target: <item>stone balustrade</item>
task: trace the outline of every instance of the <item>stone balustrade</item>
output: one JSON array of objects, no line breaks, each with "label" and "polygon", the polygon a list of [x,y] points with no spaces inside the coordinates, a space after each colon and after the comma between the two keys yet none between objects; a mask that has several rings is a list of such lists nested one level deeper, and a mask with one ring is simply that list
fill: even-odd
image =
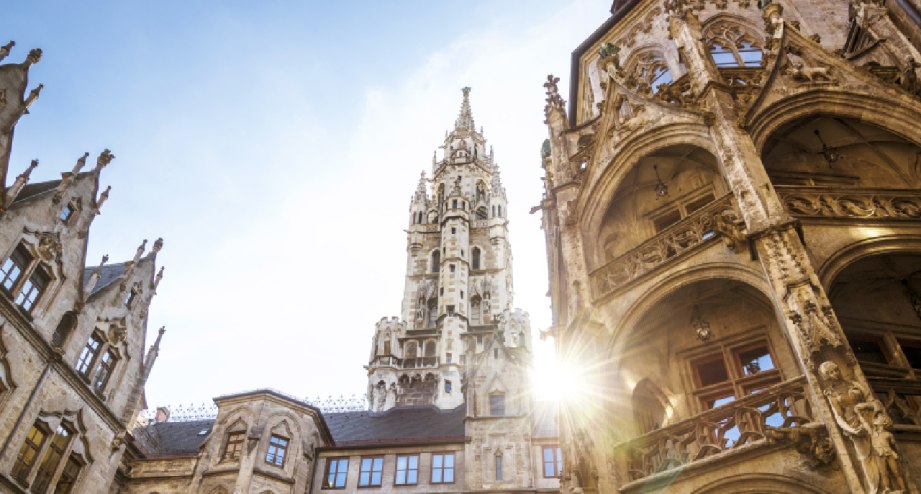
[{"label": "stone balustrade", "polygon": [[893,220],[921,220],[921,191],[916,190],[848,189],[841,188],[794,186],[776,186],[778,191],[787,209],[793,216],[809,218],[835,218]]},{"label": "stone balustrade", "polygon": [[653,237],[594,271],[590,276],[593,298],[597,300],[629,285],[639,279],[659,269],[725,233],[725,225],[733,225],[738,222],[740,216],[735,207],[732,195],[727,194],[662,230]]},{"label": "stone balustrade", "polygon": [[722,406],[706,411],[695,416],[653,431],[617,446],[616,450],[626,455],[630,480],[635,481],[676,468],[686,468],[694,463],[715,455],[735,450],[786,441],[792,443],[799,451],[811,453],[824,462],[828,461],[831,447],[828,443],[827,432],[813,417],[805,392],[805,376],[775,385]]}]

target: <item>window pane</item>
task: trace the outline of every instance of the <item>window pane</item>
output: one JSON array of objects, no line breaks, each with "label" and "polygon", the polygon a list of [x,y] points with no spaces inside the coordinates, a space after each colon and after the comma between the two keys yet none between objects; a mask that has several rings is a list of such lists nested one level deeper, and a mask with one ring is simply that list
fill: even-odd
[{"label": "window pane", "polygon": [[376,471],[372,473],[371,484],[372,485],[381,485],[382,480],[381,477],[382,473],[380,471]]},{"label": "window pane", "polygon": [[917,369],[921,369],[921,341],[911,340],[899,340],[899,343],[908,362],[911,367]]},{"label": "window pane", "polygon": [[440,455],[433,455],[432,459],[433,461],[433,467],[438,468],[442,467],[442,465],[443,455],[438,454]]},{"label": "window pane", "polygon": [[554,470],[554,466],[552,461],[544,464],[544,477],[553,477],[555,473]]},{"label": "window pane", "polygon": [[728,380],[728,375],[722,357],[708,362],[703,362],[696,365],[697,375],[701,386],[706,386],[726,381]]},{"label": "window pane", "polygon": [[711,54],[717,66],[722,67],[733,67],[739,65],[731,51],[719,51],[713,50]]},{"label": "window pane", "polygon": [[432,472],[432,482],[435,483],[440,483],[443,481],[442,478],[442,470],[439,468],[435,468]]},{"label": "window pane", "polygon": [[444,474],[444,482],[447,483],[453,483],[454,481],[454,472],[453,468],[449,469],[445,469]]},{"label": "window pane", "polygon": [[418,469],[418,460],[419,460],[418,456],[413,456],[409,457],[409,465],[410,469]]},{"label": "window pane", "polygon": [[730,394],[729,395],[709,398],[704,400],[706,408],[713,408],[717,407],[733,402],[735,399],[734,395]]},{"label": "window pane", "polygon": [[360,472],[359,486],[368,486],[370,482],[370,472],[366,471],[364,471]]},{"label": "window pane", "polygon": [[738,356],[743,374],[747,376],[774,369],[775,368],[770,354],[766,347],[759,347],[754,349],[739,352]]},{"label": "window pane", "polygon": [[760,66],[762,63],[762,51],[759,49],[747,49],[745,50],[740,50],[739,53],[743,61],[746,66]]},{"label": "window pane", "polygon": [[407,483],[406,478],[406,471],[404,470],[397,470],[395,478],[395,484],[405,484]]},{"label": "window pane", "polygon": [[444,464],[446,468],[453,468],[454,464],[454,455],[452,454],[448,454],[444,455]]},{"label": "window pane", "polygon": [[418,471],[416,470],[411,470],[408,472],[407,479],[407,483],[412,484],[416,484],[418,481]]},{"label": "window pane", "polygon": [[346,476],[347,472],[346,471],[342,471],[336,475],[335,487],[344,487],[346,484]]}]

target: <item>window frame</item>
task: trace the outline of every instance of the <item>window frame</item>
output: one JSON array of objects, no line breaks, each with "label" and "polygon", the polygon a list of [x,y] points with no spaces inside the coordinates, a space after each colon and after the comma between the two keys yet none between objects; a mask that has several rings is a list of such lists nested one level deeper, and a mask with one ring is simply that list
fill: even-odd
[{"label": "window frame", "polygon": [[[348,474],[350,463],[350,457],[328,457],[326,460],[325,471],[323,479],[321,483],[321,489],[329,489],[333,490],[338,489],[345,489],[348,484]],[[335,464],[337,469],[333,472],[335,484],[331,485],[329,484],[330,472],[330,467]],[[338,479],[340,475],[342,475],[343,481],[341,486],[338,486]],[[344,461],[345,469],[346,470],[342,471],[338,467],[343,464]]]},{"label": "window frame", "polygon": [[[36,421],[30,428],[25,437],[20,447],[10,473],[11,476],[14,480],[22,485],[28,485],[28,482],[36,466],[41,459],[43,450],[47,442],[52,435],[48,429],[48,425],[41,421]],[[31,459],[26,463],[23,456],[27,448],[33,453]],[[36,443],[33,438],[33,430],[42,434],[42,438]]]},{"label": "window frame", "polygon": [[[67,458],[69,449],[74,437],[74,431],[72,427],[63,422],[58,427],[48,443],[30,486],[30,491],[40,494],[44,494],[48,493],[54,482],[58,470]],[[56,441],[61,437],[65,438],[62,444]]]},{"label": "window frame", "polygon": [[[105,338],[97,329],[92,332],[86,343],[83,347],[74,366],[76,372],[88,381],[93,373],[97,360],[105,347]],[[93,352],[90,357],[88,363],[84,357],[92,341],[98,342],[98,345],[92,349]],[[81,363],[85,363],[85,369],[80,369]]]},{"label": "window frame", "polygon": [[[265,463],[280,468],[284,468],[288,456],[287,454],[290,444],[290,438],[276,434],[271,434],[267,443],[266,454],[264,458]],[[273,442],[274,438],[285,443],[280,446]],[[280,451],[281,463],[276,462],[279,456],[278,450]],[[270,455],[274,457],[272,462],[269,458]],[[273,447],[275,451],[273,453]]]},{"label": "window frame", "polygon": [[[395,454],[394,479],[394,485],[401,486],[407,486],[418,485],[419,481],[419,476],[420,456],[417,452],[412,454]],[[406,458],[406,468],[402,470],[400,469],[400,458]],[[409,472],[415,472],[415,482],[409,482]],[[415,468],[410,468],[410,461],[413,457],[416,461],[416,465]],[[401,471],[404,471],[404,482],[399,482],[399,476]]]},{"label": "window frame", "polygon": [[[541,458],[542,464],[542,472],[543,478],[561,478],[562,470],[562,458],[561,447],[558,445],[552,445],[548,446],[542,446],[542,454]],[[551,460],[549,463],[555,475],[546,476],[548,463],[546,459],[546,455],[548,451],[551,452]]]},{"label": "window frame", "polygon": [[[359,462],[359,474],[357,487],[361,488],[365,488],[382,487],[383,483],[384,455],[374,455],[370,456],[361,456]],[[375,461],[380,461],[380,468],[377,470],[374,469]],[[366,461],[369,462],[370,470],[365,471],[365,465]],[[375,472],[379,475],[377,483],[374,483],[374,476]],[[367,472],[367,483],[363,483],[363,477]]]},{"label": "window frame", "polygon": [[[780,383],[786,379],[766,326],[759,326],[741,332],[725,340],[709,342],[706,347],[679,353],[685,363],[685,367],[688,371],[687,376],[689,395],[694,410],[701,412],[727,404],[769,386]],[[762,347],[765,349],[774,367],[752,374],[746,374],[739,354]],[[699,365],[706,362],[711,362],[720,359],[726,371],[727,379],[703,386],[699,373]],[[730,395],[732,399],[724,403],[709,404],[711,402],[726,399]]]},{"label": "window frame", "polygon": [[[222,446],[221,462],[239,461],[242,456],[243,445],[246,439],[246,430],[229,430],[225,435],[223,447]],[[235,439],[239,436],[239,440]]]},{"label": "window frame", "polygon": [[114,347],[110,345],[100,355],[98,359],[97,367],[92,380],[92,389],[98,394],[103,393],[108,385],[120,359],[118,353]]},{"label": "window frame", "polygon": [[490,416],[495,417],[503,417],[507,416],[506,397],[506,393],[500,392],[493,392],[489,394],[489,406]]},{"label": "window frame", "polygon": [[[450,452],[435,452],[431,453],[431,461],[430,484],[454,484],[456,480],[455,470],[456,470],[456,453],[452,451]],[[450,469],[451,475],[451,481],[444,481],[445,476],[444,472]],[[435,467],[435,458],[440,456],[442,462],[440,467]],[[451,458],[451,467],[449,468],[445,466],[445,459],[449,457]],[[435,479],[436,468],[441,474],[441,479],[437,481]]]},{"label": "window frame", "polygon": [[[49,290],[56,278],[50,266],[34,253],[31,245],[21,238],[16,245],[0,263],[0,291],[6,292],[12,302],[27,314],[31,315],[35,308],[43,301],[43,297]],[[13,266],[20,271],[11,279],[10,270],[4,270],[8,262],[12,262]],[[11,280],[8,286],[7,280]]]},{"label": "window frame", "polygon": [[[714,188],[710,185],[706,185],[670,200],[661,206],[647,213],[647,217],[652,224],[654,235],[664,231],[676,224],[681,222],[689,216],[702,209],[719,199]],[[673,221],[662,223],[666,218],[677,215],[677,219]]]}]

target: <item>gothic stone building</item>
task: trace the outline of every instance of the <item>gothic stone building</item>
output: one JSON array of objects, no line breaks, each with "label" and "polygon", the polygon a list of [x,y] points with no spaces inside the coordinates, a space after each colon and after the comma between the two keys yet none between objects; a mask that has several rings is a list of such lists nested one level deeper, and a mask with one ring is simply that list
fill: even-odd
[{"label": "gothic stone building", "polygon": [[549,138],[542,151],[546,190],[541,206],[548,251],[554,334],[560,359],[570,362],[593,399],[565,403],[560,419],[564,458],[563,492],[867,492],[918,492],[921,485],[921,183],[921,86],[918,81],[921,41],[921,3],[916,0],[618,0],[610,17],[573,53],[568,112],[552,75],[546,83]]},{"label": "gothic stone building", "polygon": [[[57,493],[108,492],[125,473],[134,449],[125,436],[144,404],[143,389],[157,355],[163,329],[146,355],[148,309],[163,272],[156,273],[156,257],[163,240],[156,240],[150,253],[145,255],[146,240],[131,261],[85,268],[89,229],[109,193],[109,187],[100,193],[100,174],[114,157],[107,149],[100,154],[91,170],[83,171],[89,152],[58,180],[28,184],[29,173],[39,164],[36,159],[9,186],[6,181],[15,124],[39,95],[42,84],[27,92],[29,67],[40,60],[41,50],[31,50],[22,63],[0,64],[0,280],[0,493]],[[0,61],[7,57],[15,43],[0,47]]]},{"label": "gothic stone building", "polygon": [[512,307],[511,253],[508,240],[507,201],[493,154],[473,122],[468,88],[464,88],[461,108],[453,129],[446,134],[443,159],[433,158],[431,179],[421,178],[410,203],[407,234],[407,268],[401,317],[383,318],[375,326],[368,366],[368,410],[325,412],[309,404],[275,391],[262,390],[215,398],[218,412],[214,419],[191,421],[156,420],[132,431],[136,454],[120,493],[196,493],[217,494],[240,493],[406,492],[447,493],[558,492],[562,468],[554,408],[534,405],[530,391],[530,328],[527,313]]}]

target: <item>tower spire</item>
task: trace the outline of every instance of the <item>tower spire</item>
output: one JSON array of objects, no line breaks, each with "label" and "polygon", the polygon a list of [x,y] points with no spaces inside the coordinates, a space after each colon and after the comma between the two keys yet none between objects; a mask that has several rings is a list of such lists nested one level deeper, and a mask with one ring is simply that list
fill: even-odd
[{"label": "tower spire", "polygon": [[475,126],[469,101],[469,94],[471,89],[469,86],[462,88],[463,95],[463,99],[458,118],[456,119],[455,130],[475,131]]}]

